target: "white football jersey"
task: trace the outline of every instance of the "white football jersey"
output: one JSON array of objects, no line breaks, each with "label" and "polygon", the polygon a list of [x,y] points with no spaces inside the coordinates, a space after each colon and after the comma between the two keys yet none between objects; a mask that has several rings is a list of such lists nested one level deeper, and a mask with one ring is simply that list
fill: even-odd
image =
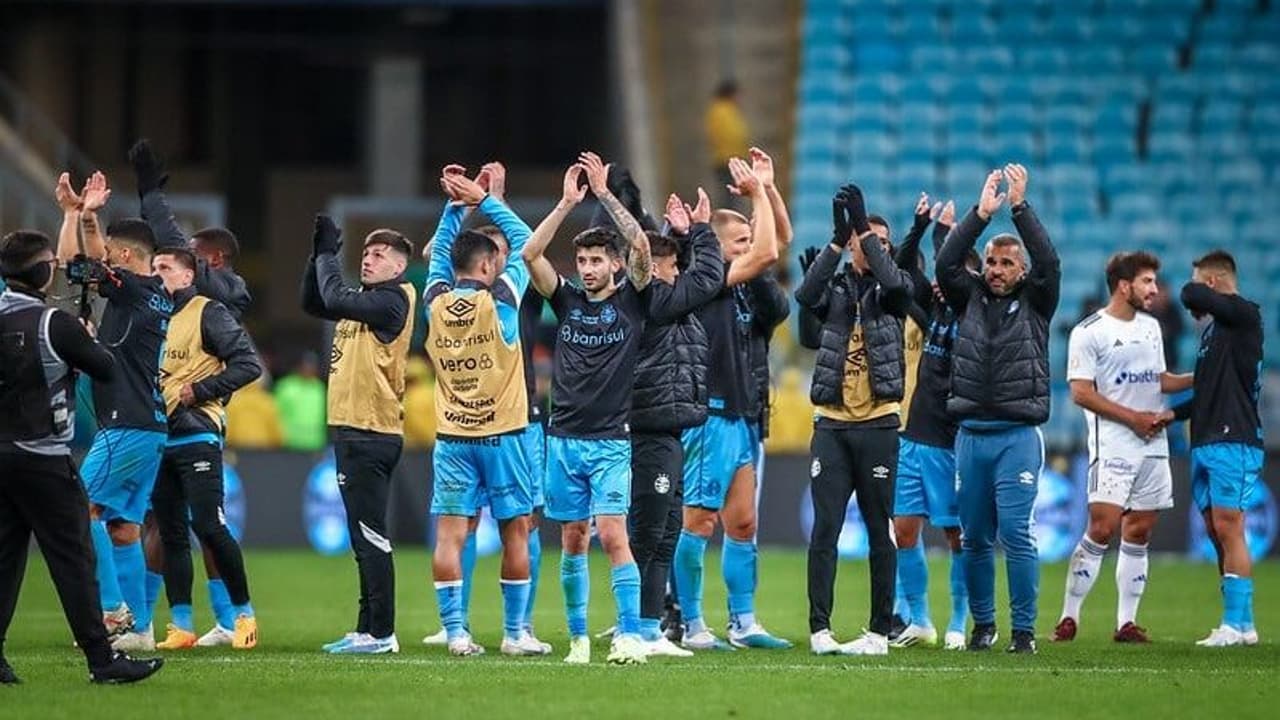
[{"label": "white football jersey", "polygon": [[[1072,330],[1069,341],[1068,380],[1092,380],[1102,396],[1126,408],[1141,411],[1159,412],[1165,408],[1159,377],[1166,371],[1161,330],[1158,321],[1150,315],[1139,312],[1132,321],[1124,321],[1110,315],[1103,309],[1088,317]],[[1163,430],[1146,442],[1126,426],[1084,410],[1088,428],[1090,459],[1118,457],[1127,458],[1168,457],[1167,435]]]}]

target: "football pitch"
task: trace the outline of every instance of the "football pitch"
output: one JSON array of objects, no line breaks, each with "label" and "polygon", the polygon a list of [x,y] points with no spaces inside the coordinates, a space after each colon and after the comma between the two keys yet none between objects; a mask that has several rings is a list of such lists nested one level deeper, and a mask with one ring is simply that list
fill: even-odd
[{"label": "football pitch", "polygon": [[[1193,645],[1218,621],[1220,606],[1214,567],[1155,557],[1139,617],[1154,638],[1151,646],[1118,646],[1109,639],[1115,613],[1114,551],[1085,606],[1080,636],[1068,646],[1046,640],[1060,610],[1065,565],[1046,566],[1042,575],[1038,657],[944,651],[937,648],[894,649],[887,658],[814,657],[809,654],[804,552],[764,548],[757,613],[769,629],[796,642],[795,650],[723,652],[682,659],[654,658],[644,667],[605,666],[606,641],[595,641],[591,667],[570,667],[560,662],[567,648],[556,551],[545,554],[536,625],[539,636],[556,647],[549,658],[504,658],[497,653],[502,619],[495,557],[480,559],[470,619],[477,639],[490,651],[479,658],[450,658],[443,648],[425,648],[419,639],[439,626],[427,555],[421,547],[397,551],[399,656],[325,656],[318,647],[352,628],[357,594],[354,565],[349,557],[324,558],[308,552],[251,552],[246,557],[260,629],[259,648],[246,652],[222,648],[166,653],[167,667],[151,681],[128,687],[89,686],[82,657],[74,648],[39,553],[33,555],[5,652],[25,684],[0,688],[0,718],[81,718],[104,713],[166,718],[541,717],[569,718],[808,717],[1082,718],[1147,717],[1278,717],[1280,697],[1280,563],[1264,563],[1256,569],[1256,616],[1263,643],[1251,648],[1205,649]],[[840,640],[852,639],[866,622],[868,594],[866,561],[841,561],[833,628]],[[592,631],[612,624],[606,560],[592,553]],[[706,607],[712,625],[723,629],[726,603],[715,555],[709,557]],[[945,560],[930,561],[933,621],[944,626],[949,612]],[[198,632],[212,624],[201,582],[195,591]],[[1003,584],[998,590],[1002,650],[1009,631]],[[168,615],[162,599],[155,623],[160,637]]]}]

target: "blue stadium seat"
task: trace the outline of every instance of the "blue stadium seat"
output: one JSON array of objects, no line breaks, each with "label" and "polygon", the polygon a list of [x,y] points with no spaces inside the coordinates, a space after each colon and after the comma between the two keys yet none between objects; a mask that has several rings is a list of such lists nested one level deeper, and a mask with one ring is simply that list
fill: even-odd
[{"label": "blue stadium seat", "polygon": [[899,100],[903,103],[926,103],[933,104],[937,95],[936,88],[937,83],[929,76],[924,74],[914,74],[902,81],[899,91]]},{"label": "blue stadium seat", "polygon": [[854,80],[852,91],[853,102],[859,103],[881,105],[897,99],[897,82],[893,77],[876,75],[868,76],[863,75]]},{"label": "blue stadium seat", "polygon": [[1193,70],[1199,73],[1213,73],[1226,70],[1232,66],[1233,62],[1234,49],[1229,44],[1216,44],[1204,43],[1196,46],[1192,52],[1191,63]]},{"label": "blue stadium seat", "polygon": [[1031,135],[1023,132],[1003,134],[997,139],[993,159],[998,163],[1017,163],[1032,167],[1037,167],[1043,164],[1041,155]]},{"label": "blue stadium seat", "polygon": [[1077,72],[1087,76],[1098,76],[1115,73],[1124,67],[1124,56],[1118,45],[1091,45],[1081,49],[1073,55],[1072,59]]},{"label": "blue stadium seat", "polygon": [[1243,36],[1246,23],[1243,18],[1237,15],[1229,15],[1220,13],[1203,18],[1196,33],[1199,42],[1220,44],[1225,46],[1237,41]]},{"label": "blue stadium seat", "polygon": [[1093,42],[1116,48],[1128,47],[1144,37],[1145,25],[1141,17],[1126,13],[1109,13],[1096,25]]},{"label": "blue stadium seat", "polygon": [[1102,182],[1101,187],[1104,193],[1109,196],[1127,191],[1132,188],[1139,187],[1149,181],[1148,174],[1149,170],[1145,165],[1133,164],[1120,164],[1107,168],[1102,174]]},{"label": "blue stadium seat", "polygon": [[1156,103],[1173,102],[1171,103],[1189,104],[1195,101],[1204,94],[1204,87],[1201,80],[1198,76],[1185,73],[1165,75],[1157,79],[1155,91],[1153,95]]},{"label": "blue stadium seat", "polygon": [[1130,64],[1133,69],[1150,78],[1160,77],[1175,70],[1177,63],[1176,51],[1171,45],[1163,44],[1145,44],[1135,48],[1130,56]]},{"label": "blue stadium seat", "polygon": [[940,74],[951,72],[958,62],[959,54],[956,49],[948,45],[921,44],[910,48],[910,66],[913,71]]},{"label": "blue stadium seat", "polygon": [[1056,75],[1067,72],[1069,67],[1069,58],[1066,52],[1060,46],[1040,44],[1025,48],[1020,52],[1018,61],[1020,66],[1028,73],[1036,76],[1050,74]]},{"label": "blue stadium seat", "polygon": [[906,5],[902,25],[901,37],[907,42],[924,43],[931,42],[942,35],[942,24],[939,20],[938,14],[930,8],[914,3]]},{"label": "blue stadium seat", "polygon": [[1216,131],[1203,133],[1196,142],[1199,157],[1210,157],[1223,162],[1233,162],[1248,155],[1250,150],[1250,145],[1246,135],[1237,130],[1231,131]]},{"label": "blue stadium seat", "polygon": [[1088,162],[1092,156],[1092,149],[1089,143],[1081,137],[1061,136],[1052,136],[1045,139],[1044,155],[1046,164],[1050,166]]},{"label": "blue stadium seat", "polygon": [[875,41],[877,42],[858,42],[855,46],[855,65],[859,72],[876,72],[897,70],[903,63],[902,51],[899,46],[893,43]]},{"label": "blue stadium seat", "polygon": [[1049,17],[1044,29],[1046,36],[1064,45],[1082,45],[1092,40],[1095,28],[1095,24],[1089,16],[1083,3],[1059,2],[1054,5],[1053,12]]},{"label": "blue stadium seat", "polygon": [[950,25],[950,37],[952,42],[962,46],[971,46],[978,43],[984,43],[996,37],[996,26],[989,16],[981,12],[967,11],[952,15]]},{"label": "blue stadium seat", "polygon": [[1148,141],[1148,156],[1152,162],[1161,162],[1184,163],[1190,161],[1195,152],[1194,144],[1190,135],[1184,130],[1176,131],[1153,132]]},{"label": "blue stadium seat", "polygon": [[857,41],[879,41],[892,40],[898,38],[898,27],[888,14],[873,10],[855,10],[851,15],[853,33]]},{"label": "blue stadium seat", "polygon": [[1280,47],[1274,44],[1274,37],[1271,42],[1252,42],[1240,49],[1237,54],[1237,67],[1241,66],[1258,73],[1267,73],[1274,72],[1280,65]]},{"label": "blue stadium seat", "polygon": [[1176,133],[1187,133],[1191,130],[1192,113],[1193,109],[1192,105],[1161,98],[1157,98],[1153,105],[1151,122],[1151,126],[1154,131],[1170,131]]},{"label": "blue stadium seat", "polygon": [[1032,46],[1040,42],[1044,31],[1044,24],[1036,14],[1028,7],[1018,11],[1019,5],[1011,5],[1005,9],[996,25],[998,34],[1002,41],[1015,46]]},{"label": "blue stadium seat", "polygon": [[983,45],[964,49],[961,54],[962,62],[966,64],[976,72],[985,74],[996,73],[1009,70],[1014,66],[1013,54],[1010,48],[1000,45]]}]

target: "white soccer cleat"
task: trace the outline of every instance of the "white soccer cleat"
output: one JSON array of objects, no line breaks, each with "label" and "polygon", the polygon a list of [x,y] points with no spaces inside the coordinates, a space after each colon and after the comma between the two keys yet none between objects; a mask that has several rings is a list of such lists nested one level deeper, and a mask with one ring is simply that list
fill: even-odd
[{"label": "white soccer cleat", "polygon": [[887,636],[865,630],[863,635],[852,641],[842,645],[842,654],[871,656],[876,655],[881,656],[889,654],[889,644]]},{"label": "white soccer cleat", "polygon": [[[476,656],[485,654],[485,648],[473,641],[472,637],[468,634],[464,634],[448,642],[447,646],[451,655],[462,657]],[[505,651],[505,641],[504,643],[504,653]]]},{"label": "white soccer cleat", "polygon": [[959,631],[947,631],[944,637],[944,650],[965,650],[967,647],[967,642],[965,634]]},{"label": "white soccer cleat", "polygon": [[937,644],[938,636],[936,628],[919,625],[912,623],[891,643],[892,647],[901,648],[909,647],[918,645],[933,646]]},{"label": "white soccer cleat", "polygon": [[570,664],[578,664],[585,665],[590,663],[591,653],[590,638],[583,636],[571,637],[570,644],[569,654],[565,657],[564,662]]},{"label": "white soccer cleat", "polygon": [[672,657],[685,658],[694,656],[693,652],[679,647],[664,636],[660,636],[657,640],[651,641],[647,643],[648,655],[652,657]]},{"label": "white soccer cleat", "polygon": [[133,630],[135,620],[133,615],[126,604],[122,603],[114,610],[103,613],[103,621],[109,641],[113,641],[124,634]]},{"label": "white soccer cleat", "polygon": [[826,629],[812,634],[810,638],[810,646],[812,654],[821,656],[830,655],[838,655],[843,654],[843,647],[836,639],[830,630]]},{"label": "white soccer cleat", "polygon": [[1259,644],[1260,640],[1257,630],[1255,628],[1241,632],[1242,644],[1246,646],[1255,646]]},{"label": "white soccer cleat", "polygon": [[709,629],[705,629],[695,634],[686,633],[681,642],[681,646],[686,649],[696,651],[713,650],[719,651],[730,650],[734,650],[733,646],[719,639]]},{"label": "white soccer cleat", "polygon": [[215,626],[196,641],[196,647],[207,647],[232,646],[234,639],[234,631],[215,624]]},{"label": "white soccer cleat", "polygon": [[112,648],[117,651],[128,653],[143,653],[155,651],[155,641],[152,627],[148,626],[140,631],[123,633],[112,642]]},{"label": "white soccer cleat", "polygon": [[437,633],[425,635],[422,640],[422,644],[428,646],[448,646],[448,638],[447,631],[442,627]]},{"label": "white soccer cleat", "polygon": [[1210,635],[1196,643],[1200,647],[1221,647],[1238,646],[1244,644],[1244,639],[1242,633],[1234,628],[1226,625],[1223,625],[1211,631]]},{"label": "white soccer cleat", "polygon": [[503,655],[514,656],[539,656],[548,654],[549,650],[544,650],[544,644],[527,633],[522,633],[519,639],[513,640],[504,636],[501,644],[500,651]]},{"label": "white soccer cleat", "polygon": [[606,659],[607,663],[617,665],[623,665],[646,664],[648,656],[648,645],[638,635],[630,634],[618,634],[613,640],[610,653]]},{"label": "white soccer cleat", "polygon": [[553,646],[549,643],[542,641],[536,637],[531,626],[525,626],[525,633],[535,642],[540,646],[542,655],[550,655],[553,651]]}]

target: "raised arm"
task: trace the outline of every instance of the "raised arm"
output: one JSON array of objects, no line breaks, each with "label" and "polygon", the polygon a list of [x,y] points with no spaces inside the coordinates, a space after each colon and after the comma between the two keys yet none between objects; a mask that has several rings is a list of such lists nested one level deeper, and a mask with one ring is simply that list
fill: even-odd
[{"label": "raised arm", "polygon": [[308,258],[301,289],[301,301],[303,309],[307,314],[322,320],[335,321],[341,319],[326,309],[319,290],[316,268],[316,258],[313,256]]},{"label": "raised arm", "polygon": [[64,264],[72,259],[81,252],[80,248],[79,229],[82,206],[82,198],[75,193],[71,185],[69,173],[62,173],[59,178],[55,190],[55,197],[59,206],[63,213],[63,219],[58,236],[57,257],[60,262]]},{"label": "raised arm", "polygon": [[[932,306],[932,289],[921,267],[919,246],[925,232],[928,228],[932,218],[928,195],[921,192],[913,217],[912,227],[898,248],[894,258],[895,264],[910,276],[913,289],[912,301],[918,308],[918,315],[927,315]],[[936,213],[942,211],[940,202],[931,212]]]},{"label": "raised arm", "polygon": [[141,215],[151,228],[156,240],[157,247],[188,247],[188,238],[179,225],[167,201],[163,188],[167,180],[163,162],[157,157],[149,140],[144,138],[137,141],[128,153],[128,159],[134,170],[141,203]]},{"label": "raised arm", "polygon": [[870,231],[859,238],[860,248],[867,261],[868,267],[879,285],[878,300],[883,310],[889,314],[903,319],[912,300],[911,292],[913,285],[908,274],[897,266],[882,246],[880,238]]},{"label": "raised arm", "polygon": [[935,219],[932,237],[932,245],[935,258],[936,258],[941,249],[950,230],[955,224],[955,203],[949,199]]},{"label": "raised arm", "polygon": [[729,168],[739,194],[749,197],[752,203],[752,245],[748,251],[732,261],[726,274],[726,285],[732,286],[742,284],[760,275],[777,261],[780,254],[772,204],[761,182],[741,158],[734,158],[729,161]]},{"label": "raised arm", "polygon": [[338,257],[341,248],[340,231],[327,215],[317,214],[313,236],[316,280],[320,297],[327,312],[336,318],[353,320],[369,325],[371,329],[389,334],[398,333],[408,318],[408,299],[399,288],[377,288],[364,292],[348,286],[342,278]]},{"label": "raised arm", "polygon": [[981,289],[981,280],[966,268],[965,259],[988,224],[992,215],[1004,202],[1005,194],[996,192],[1003,175],[1000,170],[993,170],[986,178],[978,203],[948,234],[936,258],[935,277],[946,300],[957,312],[962,311],[974,293]]},{"label": "raised arm", "polygon": [[[761,182],[768,198],[774,219],[779,255],[785,255],[793,240],[794,232],[784,200],[775,183],[775,169],[772,157],[758,147],[752,147],[749,151],[752,162],[751,170]],[[730,190],[737,195],[737,187]]]},{"label": "raised arm", "polygon": [[710,225],[710,201],[704,190],[698,188],[699,200],[696,208],[688,208],[674,193],[669,197],[665,218],[673,233],[686,236],[689,258],[687,269],[676,277],[674,284],[651,283],[648,307],[649,316],[659,322],[671,322],[680,318],[714,298],[722,288],[724,267],[718,242]]},{"label": "raised arm", "polygon": [[539,294],[546,298],[550,298],[560,284],[560,276],[543,254],[566,217],[585,197],[587,187],[579,187],[579,181],[584,171],[582,164],[574,164],[567,169],[564,175],[562,185],[562,197],[550,214],[539,224],[530,237],[521,254],[529,269],[532,284]]},{"label": "raised arm", "polygon": [[1031,264],[1027,277],[1026,292],[1033,307],[1046,319],[1051,319],[1059,304],[1061,281],[1061,263],[1047,232],[1025,198],[1028,175],[1027,170],[1017,163],[1005,166],[1004,175],[1008,183],[1008,196],[1014,224],[1030,258]]},{"label": "raised arm", "polygon": [[629,280],[636,289],[643,289],[648,285],[652,277],[652,261],[648,239],[641,224],[610,191],[607,184],[609,167],[594,152],[582,152],[579,157],[579,164],[584,167],[589,187],[615,224],[623,238],[629,242],[630,250],[627,259]]},{"label": "raised arm", "polygon": [[1260,323],[1261,319],[1255,307],[1236,296],[1221,293],[1204,283],[1192,281],[1185,285],[1181,292],[1181,303],[1196,317],[1211,315],[1215,321],[1234,326],[1243,326]]}]

